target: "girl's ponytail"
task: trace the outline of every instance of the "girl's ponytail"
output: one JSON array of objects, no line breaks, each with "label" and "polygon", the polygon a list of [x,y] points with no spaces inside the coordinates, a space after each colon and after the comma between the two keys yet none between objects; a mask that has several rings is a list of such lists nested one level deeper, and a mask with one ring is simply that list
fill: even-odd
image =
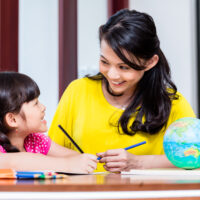
[{"label": "girl's ponytail", "polygon": [[4,148],[6,152],[19,152],[19,151],[16,147],[12,145],[7,136],[7,135],[0,131],[0,145]]}]

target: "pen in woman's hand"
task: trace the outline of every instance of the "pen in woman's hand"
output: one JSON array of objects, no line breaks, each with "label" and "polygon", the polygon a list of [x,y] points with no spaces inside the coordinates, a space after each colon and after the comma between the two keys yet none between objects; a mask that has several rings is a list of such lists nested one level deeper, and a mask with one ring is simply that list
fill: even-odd
[{"label": "pen in woman's hand", "polygon": [[[145,141],[138,143],[127,147],[125,148],[123,149],[128,150],[134,148],[141,145],[146,144],[146,141]],[[101,158],[102,157],[98,157],[97,160],[100,160]]]}]

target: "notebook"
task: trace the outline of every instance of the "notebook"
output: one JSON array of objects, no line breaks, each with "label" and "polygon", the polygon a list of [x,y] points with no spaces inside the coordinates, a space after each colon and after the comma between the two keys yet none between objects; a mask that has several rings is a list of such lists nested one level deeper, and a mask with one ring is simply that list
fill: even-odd
[{"label": "notebook", "polygon": [[200,170],[198,169],[189,170],[178,168],[166,168],[160,169],[156,168],[158,169],[132,169],[131,171],[127,172],[121,172],[121,174],[126,175],[146,175],[153,176],[151,175],[158,176],[156,175],[161,176],[179,176],[200,176]]}]

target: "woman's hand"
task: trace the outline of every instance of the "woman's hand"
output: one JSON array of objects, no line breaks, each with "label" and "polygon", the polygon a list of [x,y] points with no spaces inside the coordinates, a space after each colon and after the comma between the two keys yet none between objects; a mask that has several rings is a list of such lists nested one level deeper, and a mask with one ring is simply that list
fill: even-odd
[{"label": "woman's hand", "polygon": [[98,161],[96,156],[95,155],[89,154],[83,153],[85,154],[80,154],[67,157],[64,157],[68,160],[67,164],[70,172],[79,173],[92,173],[97,167],[97,163]]},{"label": "woman's hand", "polygon": [[114,172],[129,171],[132,169],[140,169],[159,168],[168,168],[175,167],[167,158],[165,155],[135,155],[123,149],[112,149],[114,150],[109,150],[103,153],[97,153],[97,157],[98,156],[102,158],[98,161],[101,163],[105,163],[104,167],[107,171]]},{"label": "woman's hand", "polygon": [[105,163],[104,168],[108,171],[113,172],[128,171],[133,168],[140,168],[139,161],[139,157],[130,153],[123,149],[116,149],[112,150],[109,150],[103,153],[97,153],[97,157],[98,156],[102,158],[98,161],[101,163]]}]

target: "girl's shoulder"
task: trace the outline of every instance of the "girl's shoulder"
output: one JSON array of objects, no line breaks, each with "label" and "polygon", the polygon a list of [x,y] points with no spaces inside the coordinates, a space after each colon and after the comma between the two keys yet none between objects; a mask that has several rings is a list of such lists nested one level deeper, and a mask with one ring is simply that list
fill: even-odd
[{"label": "girl's shoulder", "polygon": [[48,152],[50,148],[51,143],[51,139],[49,137],[42,133],[32,133],[30,134],[26,137],[24,142],[24,146],[27,152],[38,153],[45,154],[45,156]]},{"label": "girl's shoulder", "polygon": [[6,153],[5,149],[0,145],[0,153]]},{"label": "girl's shoulder", "polygon": [[30,133],[26,138],[25,140],[47,140],[50,138],[47,136],[43,133]]}]

